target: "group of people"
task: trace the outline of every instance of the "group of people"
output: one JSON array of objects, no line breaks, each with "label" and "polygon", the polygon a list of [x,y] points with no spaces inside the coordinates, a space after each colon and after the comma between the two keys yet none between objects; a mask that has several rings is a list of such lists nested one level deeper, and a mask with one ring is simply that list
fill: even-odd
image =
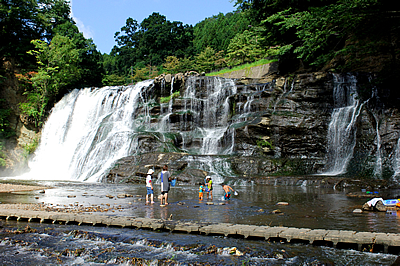
[{"label": "group of people", "polygon": [[[161,206],[168,205],[168,193],[170,189],[171,176],[168,170],[168,166],[164,165],[161,174],[160,172],[161,184]],[[207,176],[204,181],[204,183],[200,183],[199,192],[199,200],[203,200],[204,197],[204,193],[207,193],[207,200],[209,197],[213,200],[213,193],[212,195],[213,187],[213,183],[211,177]],[[146,178],[146,187],[147,191],[146,198],[146,204],[154,204],[154,189],[152,179],[152,175],[155,171],[153,169],[149,169]],[[231,194],[234,190],[228,185],[222,183],[221,185],[224,191],[224,200],[230,200]]]},{"label": "group of people", "polygon": [[207,200],[211,194],[211,199],[213,199],[212,190],[213,190],[212,181],[210,176],[207,176],[204,181],[204,183],[200,183],[199,192],[199,200],[203,200],[204,194],[204,192],[207,193]]},{"label": "group of people", "polygon": [[[160,174],[161,182],[161,204],[159,205],[168,205],[168,193],[170,189],[171,176],[168,170],[168,166],[164,165],[162,170]],[[146,178],[146,187],[147,191],[146,198],[146,204],[150,204],[148,203],[154,204],[154,189],[152,179],[152,175],[155,171],[153,169],[149,169]],[[149,200],[150,197],[151,203]]]},{"label": "group of people", "polygon": [[[209,197],[209,195],[211,195],[211,199],[213,199],[212,192],[213,189],[211,177],[209,176],[207,176],[204,183],[200,183],[199,192],[199,200],[203,200],[204,196],[204,193],[207,193],[207,200]],[[235,192],[234,191],[230,186],[223,183],[221,185],[224,191],[224,200],[230,200],[231,196],[231,192]]]}]

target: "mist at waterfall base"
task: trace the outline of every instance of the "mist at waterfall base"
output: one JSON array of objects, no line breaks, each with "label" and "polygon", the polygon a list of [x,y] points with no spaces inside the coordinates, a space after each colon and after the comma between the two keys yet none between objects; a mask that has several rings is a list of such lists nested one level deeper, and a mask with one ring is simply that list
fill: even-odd
[{"label": "mist at waterfall base", "polygon": [[[43,129],[39,147],[29,165],[31,172],[19,177],[29,183],[55,187],[38,196],[36,192],[1,195],[0,203],[37,203],[65,208],[69,206],[84,205],[121,206],[116,213],[107,212],[116,215],[167,219],[170,215],[177,220],[265,225],[364,231],[399,232],[399,216],[375,213],[357,215],[351,211],[362,206],[364,199],[348,199],[343,192],[326,189],[303,186],[297,187],[273,187],[231,184],[240,194],[225,205],[208,205],[198,201],[198,187],[178,184],[170,193],[170,204],[166,209],[155,205],[145,205],[142,199],[146,192],[144,185],[122,184],[105,184],[100,182],[107,171],[120,158],[138,153],[138,136],[143,132],[155,134],[165,143],[170,129],[168,123],[171,112],[171,101],[161,106],[160,123],[151,123],[152,118],[148,110],[154,103],[145,92],[153,85],[153,81],[144,81],[133,86],[121,87],[90,88],[73,91],[57,103]],[[28,224],[32,227],[37,228],[38,232],[18,235],[2,232],[4,238],[0,245],[1,254],[12,254],[13,265],[22,265],[25,258],[33,259],[32,265],[52,264],[60,254],[66,265],[120,265],[123,257],[139,258],[150,261],[174,259],[178,263],[209,262],[213,264],[239,265],[243,264],[258,265],[306,264],[375,265],[389,264],[395,260],[396,256],[379,253],[370,253],[297,244],[271,243],[230,238],[197,236],[127,229]],[[192,131],[184,130],[188,125],[182,124],[182,149],[190,154],[215,155],[225,155],[232,152],[234,132],[227,124],[227,98],[236,93],[236,88],[230,79],[209,79],[207,98],[198,98],[195,94],[195,81],[191,80],[183,98],[188,113],[196,114],[203,110],[193,121],[196,125]],[[207,156],[192,162],[194,168],[213,173],[214,189],[214,202],[219,202],[223,192],[218,183],[224,182],[224,176],[234,175],[222,159]],[[124,193],[142,196],[137,199],[109,199],[106,195]],[[238,257],[227,254],[222,248],[233,247],[246,252],[244,256]],[[4,225],[8,229],[24,228],[27,223],[7,221]],[[338,156],[331,160],[333,166],[328,172],[340,172],[341,167],[334,161],[346,161]],[[360,103],[350,102],[351,110],[345,116],[354,117],[359,109]],[[283,215],[272,214],[278,201],[290,202],[288,206],[279,206]],[[332,130],[332,140],[342,130]],[[223,250],[219,252],[208,252],[214,246]],[[200,148],[187,145],[200,142]],[[139,106],[146,112],[136,113]],[[243,106],[243,112],[250,110],[249,106]],[[352,153],[352,148],[349,144],[350,149],[346,154]],[[71,250],[80,250],[78,255]],[[157,184],[155,192],[159,196]],[[353,131],[347,134],[351,138]],[[2,261],[11,259],[2,257]],[[24,247],[20,241],[26,242]]]}]

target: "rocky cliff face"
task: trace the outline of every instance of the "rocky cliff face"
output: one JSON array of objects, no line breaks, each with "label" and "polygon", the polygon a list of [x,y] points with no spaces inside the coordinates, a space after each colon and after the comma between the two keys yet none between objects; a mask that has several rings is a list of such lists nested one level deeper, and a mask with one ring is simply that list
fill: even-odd
[{"label": "rocky cliff face", "polygon": [[[301,184],[306,178],[320,186],[333,185],[339,182],[337,176],[354,180],[365,179],[394,181],[394,176],[400,174],[400,153],[399,149],[400,116],[396,103],[398,99],[392,88],[380,87],[375,84],[376,77],[366,74],[346,74],[338,75],[326,72],[299,74],[283,77],[277,74],[276,67],[270,66],[255,76],[245,78],[240,75],[233,79],[200,76],[195,73],[159,76],[151,86],[140,91],[140,100],[133,116],[135,150],[132,155],[119,160],[104,176],[103,182],[142,182],[148,168],[154,168],[157,174],[164,164],[168,164],[174,175],[180,182],[193,184],[202,181],[206,175],[211,175],[217,183],[229,180],[271,184]],[[15,175],[19,165],[24,165],[22,147],[37,138],[37,129],[29,129],[15,107],[12,123],[17,138],[7,144],[11,167],[1,175]],[[18,106],[11,101],[17,101],[21,94],[13,84],[7,84],[1,96],[9,100],[9,106]],[[115,88],[114,92],[125,88]]]},{"label": "rocky cliff face", "polygon": [[10,110],[10,114],[8,118],[9,122],[9,132],[8,134],[13,136],[0,140],[3,146],[2,152],[4,153],[6,162],[6,167],[0,167],[0,176],[10,176],[17,175],[27,170],[26,160],[27,162],[27,155],[24,147],[31,144],[39,139],[40,137],[38,128],[35,128],[31,122],[27,120],[26,116],[21,115],[18,104],[24,101],[25,97],[23,95],[24,89],[18,81],[15,75],[15,69],[13,69],[13,64],[7,62],[3,62],[3,67],[5,71],[5,77],[4,81],[0,86],[0,94],[1,106],[3,109]]},{"label": "rocky cliff face", "polygon": [[[397,162],[398,158],[399,122],[400,116],[397,108],[387,107],[383,90],[371,85],[371,76],[361,74],[340,76],[325,72],[293,75],[289,77],[280,77],[273,73],[260,79],[236,79],[233,84],[228,84],[226,80],[216,80],[211,77],[179,78],[167,80],[160,78],[146,94],[154,105],[144,105],[138,110],[142,115],[149,113],[152,124],[164,123],[164,129],[169,132],[168,137],[143,132],[139,140],[139,153],[134,156],[121,159],[104,179],[110,182],[140,182],[150,166],[159,171],[163,164],[169,164],[179,181],[191,183],[200,182],[206,174],[213,175],[224,180],[236,179],[265,183],[275,182],[271,176],[288,176],[311,175],[327,173],[330,164],[345,164],[345,170],[334,175],[354,179],[365,178],[390,179],[400,166]],[[168,104],[158,105],[161,97],[167,97],[179,90],[179,96],[169,100]],[[222,89],[217,92],[210,87],[222,84]],[[215,138],[207,137],[207,134],[221,135],[215,143]],[[351,142],[341,138],[336,143],[331,139],[345,136]],[[327,182],[323,176],[315,177],[320,182]],[[331,158],[330,153],[338,153],[337,158]],[[348,160],[341,155],[350,152]],[[198,126],[203,129],[210,132],[199,132]],[[346,135],[340,135],[340,131],[347,131]],[[336,92],[342,87],[343,92]],[[356,91],[351,91],[353,85]]]}]

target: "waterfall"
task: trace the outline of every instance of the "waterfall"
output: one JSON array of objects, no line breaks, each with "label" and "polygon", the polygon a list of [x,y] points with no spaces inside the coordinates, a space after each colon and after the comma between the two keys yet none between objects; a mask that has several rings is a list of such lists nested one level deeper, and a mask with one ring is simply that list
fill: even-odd
[{"label": "waterfall", "polygon": [[394,174],[393,173],[392,179],[395,183],[400,184],[400,179],[399,181],[400,173],[400,137],[399,137],[395,151],[394,157],[392,162]]},{"label": "waterfall", "polygon": [[[189,78],[187,88],[177,107],[173,106],[173,81],[171,85],[169,102],[160,106],[160,114],[157,119],[151,109],[158,104],[151,90],[154,84],[152,80],[144,81],[132,86],[124,86],[82,89],[72,91],[56,104],[42,130],[42,137],[33,159],[29,163],[30,171],[21,178],[44,180],[71,180],[93,182],[100,181],[118,159],[137,154],[139,146],[139,136],[144,133],[152,135],[168,146],[171,136],[181,136],[182,143],[180,148],[190,150],[192,154],[209,155],[218,155],[229,154],[233,151],[235,134],[234,128],[230,128],[229,118],[231,110],[229,96],[236,94],[237,90],[233,80],[215,77]],[[213,171],[217,183],[221,181],[222,176],[217,173],[223,169],[215,158],[205,157],[199,167]],[[181,122],[171,125],[170,119],[172,115]],[[200,82],[204,82],[203,86],[198,86]],[[165,86],[161,86],[161,91],[165,90]]]},{"label": "waterfall", "polygon": [[169,98],[170,97],[168,104],[167,112],[164,112],[164,108],[165,104],[161,104],[161,108],[160,106],[161,111],[161,115],[163,115],[163,116],[160,123],[159,124],[159,130],[157,131],[164,133],[164,132],[168,132],[170,130],[169,125],[169,117],[171,116],[173,109],[172,111],[173,99],[173,88],[174,78],[172,78],[171,85],[170,94]]},{"label": "waterfall", "polygon": [[29,164],[31,171],[24,176],[28,178],[43,180],[73,180],[94,182],[99,180],[106,170],[110,168],[116,160],[132,154],[135,150],[137,145],[134,136],[136,132],[134,116],[141,94],[142,89],[152,85],[153,81],[149,80],[132,86],[124,87],[106,87],[98,89],[87,88],[73,91],[56,104],[43,128],[40,143],[34,158]]},{"label": "waterfall", "polygon": [[189,79],[186,91],[183,97],[185,105],[185,113],[190,112],[193,116],[194,132],[194,136],[200,139],[201,143],[200,150],[200,154],[212,155],[219,154],[230,154],[233,150],[234,129],[229,128],[228,120],[230,107],[229,96],[236,94],[237,90],[233,80],[215,77],[205,78],[205,92],[199,92],[199,88],[197,84],[198,79],[194,78]]},{"label": "waterfall", "polygon": [[356,130],[355,123],[362,108],[363,104],[359,104],[356,88],[357,82],[356,77],[352,75],[347,75],[343,76],[334,74],[334,88],[333,92],[334,102],[334,109],[331,116],[331,121],[329,125],[327,139],[327,160],[326,169],[323,175],[338,175],[344,173],[351,158],[352,158],[353,152],[356,142]]},{"label": "waterfall", "polygon": [[379,131],[379,119],[374,113],[374,117],[376,121],[376,141],[375,139],[376,145],[376,160],[374,170],[374,176],[379,178],[382,177],[382,156],[381,143],[381,139]]}]

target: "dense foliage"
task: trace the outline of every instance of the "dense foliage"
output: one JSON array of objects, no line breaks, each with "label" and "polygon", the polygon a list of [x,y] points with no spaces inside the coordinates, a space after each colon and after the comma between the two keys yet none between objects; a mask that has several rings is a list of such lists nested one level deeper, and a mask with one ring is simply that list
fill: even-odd
[{"label": "dense foliage", "polygon": [[243,10],[247,10],[251,18],[265,28],[265,45],[279,45],[282,58],[289,57],[295,57],[301,60],[304,64],[322,67],[334,59],[337,61],[334,66],[340,70],[358,70],[365,66],[366,61],[375,56],[389,58],[384,61],[393,63],[398,61],[398,38],[400,31],[399,7],[388,0],[379,1],[375,0],[237,0],[236,4]]},{"label": "dense foliage", "polygon": [[102,72],[101,55],[97,50],[92,40],[85,39],[76,26],[70,15],[70,6],[68,1],[62,0],[1,0],[0,11],[1,18],[0,23],[0,55],[2,62],[0,76],[2,84],[6,84],[6,79],[17,79],[27,100],[19,104],[22,114],[26,115],[37,125],[42,122],[47,112],[62,95],[69,90],[86,86],[101,86]]},{"label": "dense foliage", "polygon": [[[225,58],[230,42],[236,36],[249,28],[249,22],[242,12],[232,12],[225,15],[221,13],[215,16],[205,19],[194,26],[184,25],[180,22],[171,22],[158,13],[154,13],[140,23],[130,17],[126,21],[126,25],[122,27],[120,31],[115,33],[116,44],[109,55],[103,55],[104,61],[104,67],[107,74],[103,82],[110,85],[116,85],[153,77],[165,71],[170,71],[174,72],[195,70],[200,71],[209,71],[216,68],[226,67],[229,63]],[[230,63],[237,62],[235,57]]]},{"label": "dense foliage", "polygon": [[[381,71],[386,68],[389,77],[399,69],[398,65],[400,24],[398,7],[385,0],[236,0],[237,11],[224,14],[220,13],[205,19],[193,26],[176,21],[168,21],[164,15],[155,12],[140,23],[133,18],[127,18],[126,23],[114,36],[116,43],[110,54],[100,54],[92,40],[84,37],[70,16],[70,6],[68,0],[0,0],[0,54],[2,61],[0,72],[0,85],[4,86],[10,78],[18,81],[20,93],[25,96],[25,100],[19,104],[21,112],[39,126],[52,106],[63,94],[72,89],[92,86],[121,85],[154,77],[162,73],[174,73],[194,70],[200,72],[235,66],[267,58],[280,60],[281,71],[298,71],[301,67],[319,69],[323,67],[337,71],[358,70]],[[0,134],[9,126],[10,108],[0,94]],[[380,64],[376,64],[378,56]]]}]

